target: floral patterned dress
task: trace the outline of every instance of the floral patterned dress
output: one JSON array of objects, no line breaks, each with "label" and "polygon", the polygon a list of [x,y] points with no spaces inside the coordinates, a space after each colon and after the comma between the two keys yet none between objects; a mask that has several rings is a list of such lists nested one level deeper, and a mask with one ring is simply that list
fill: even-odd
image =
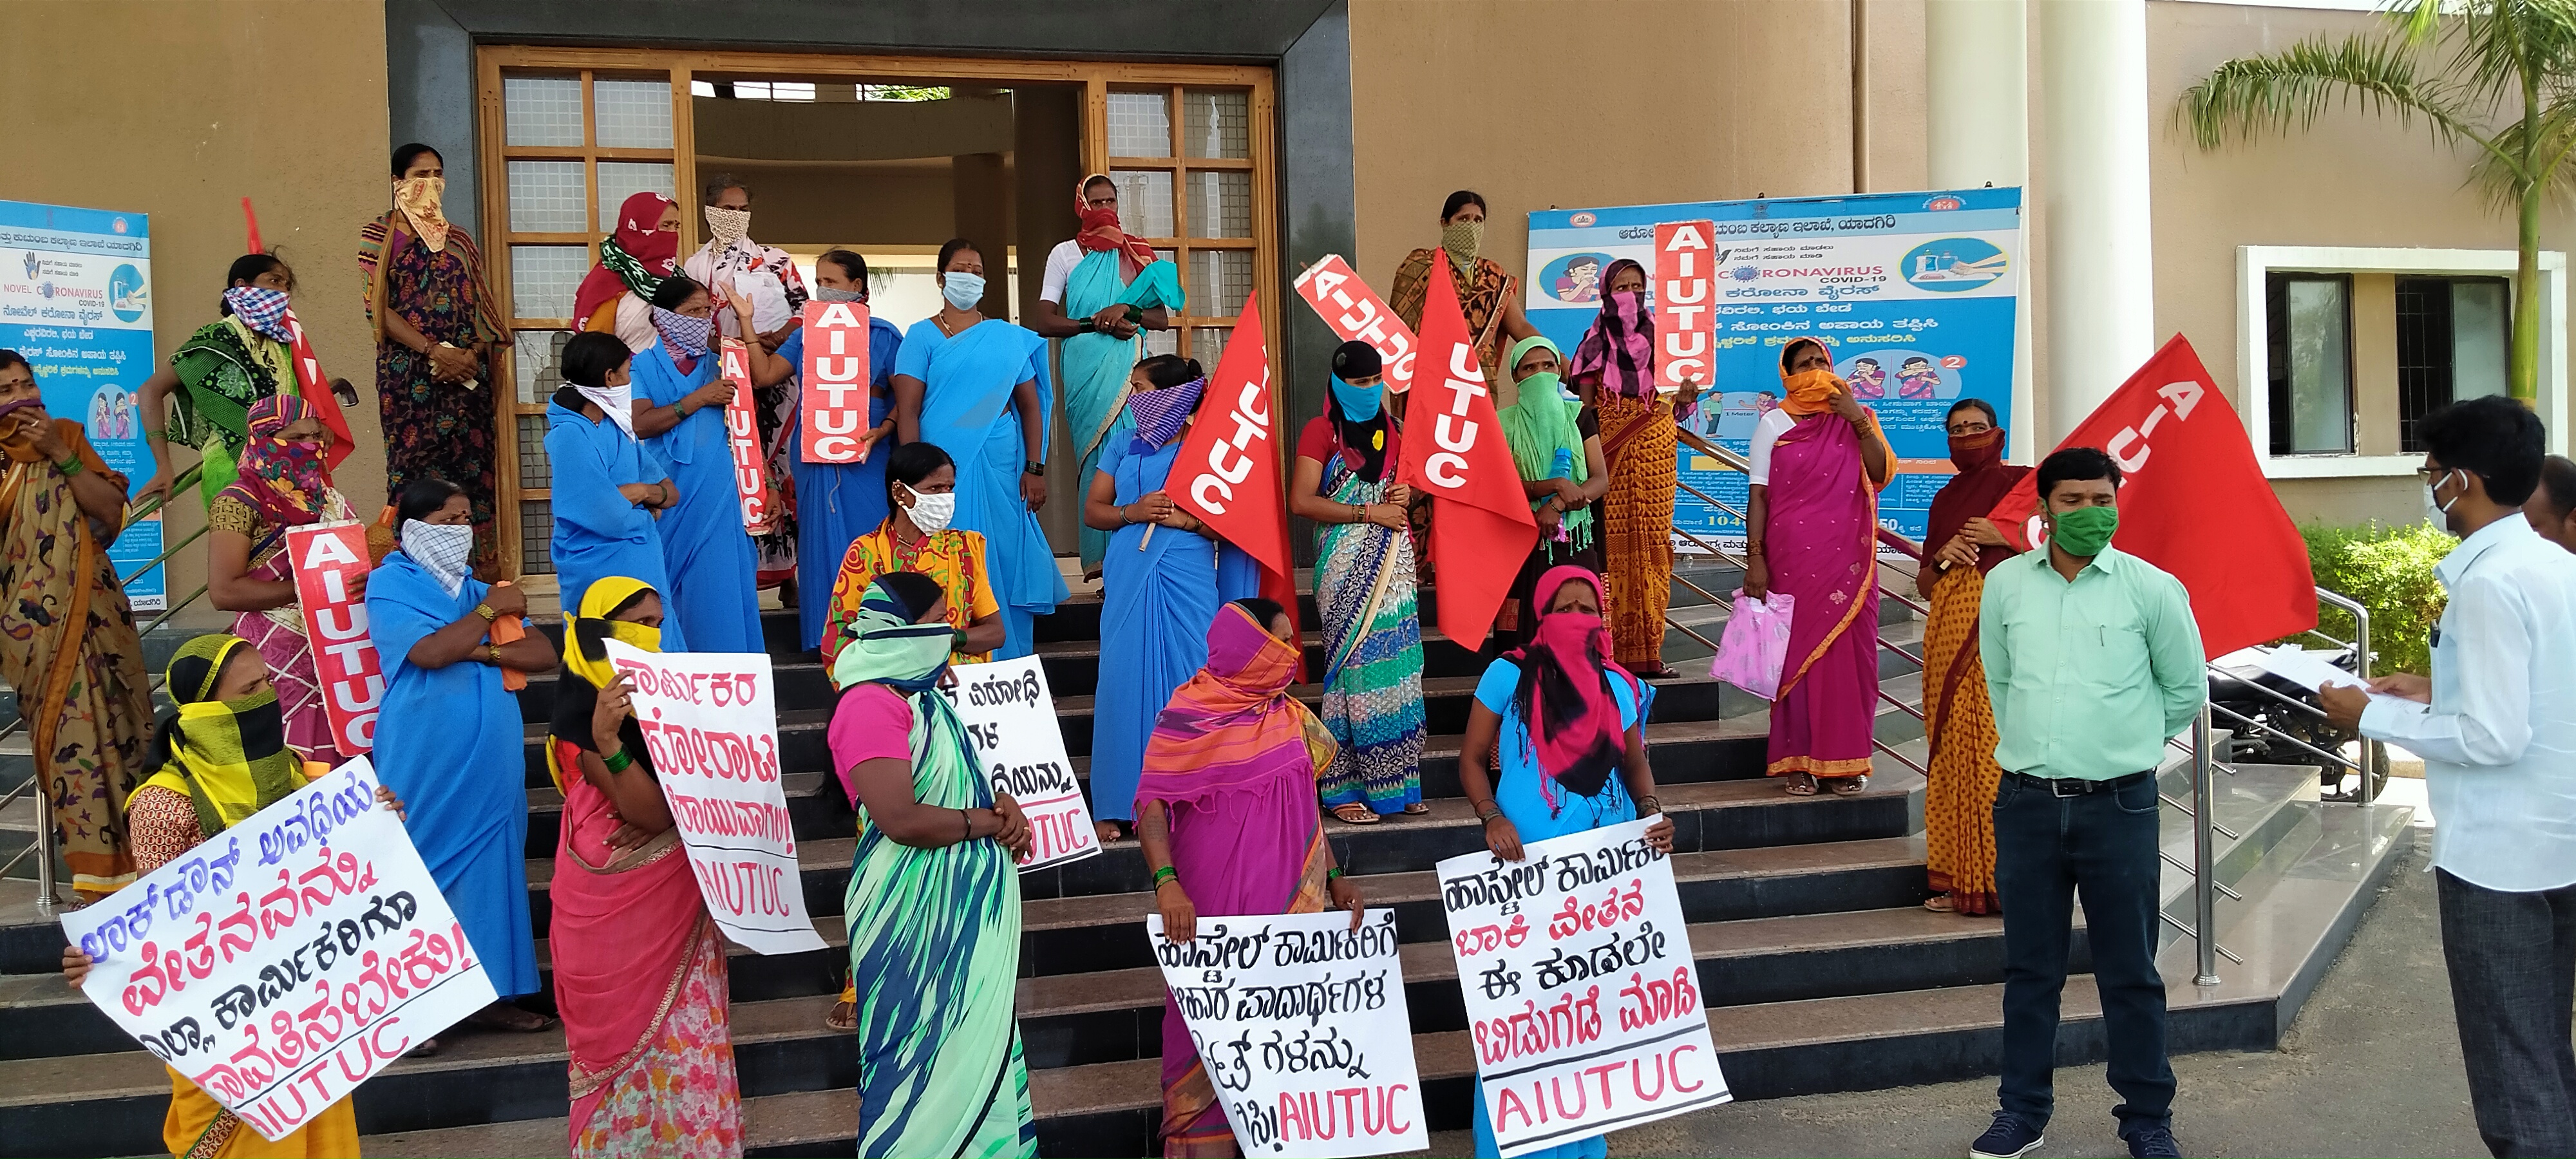
[{"label": "floral patterned dress", "polygon": [[[486,381],[475,387],[433,381],[431,358],[385,336],[377,344],[377,383],[387,458],[387,492],[390,497],[413,478],[443,478],[464,488],[471,502],[477,564],[494,560],[496,391],[507,387]],[[478,251],[462,229],[451,228],[442,251],[433,251],[398,226],[381,244],[385,255],[377,269],[385,308],[405,316],[425,338],[470,350],[502,340]]]}]

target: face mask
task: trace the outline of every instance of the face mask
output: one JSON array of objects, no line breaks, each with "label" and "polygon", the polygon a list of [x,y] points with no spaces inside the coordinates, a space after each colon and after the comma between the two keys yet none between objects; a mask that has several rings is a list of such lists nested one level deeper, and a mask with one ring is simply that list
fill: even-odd
[{"label": "face mask", "polygon": [[1539,392],[1538,397],[1556,398],[1561,396],[1561,375],[1554,372],[1543,372],[1530,375],[1519,380],[1518,389],[1522,398],[1532,397],[1532,392]]},{"label": "face mask", "polygon": [[651,319],[657,332],[672,355],[693,359],[708,353],[714,323],[712,317],[696,317],[653,306]]},{"label": "face mask", "polygon": [[951,271],[943,275],[941,288],[943,297],[951,307],[962,311],[974,309],[985,294],[985,278],[981,275]]},{"label": "face mask", "polygon": [[913,505],[904,509],[908,517],[924,535],[935,535],[947,529],[953,518],[956,505],[955,493],[929,494],[913,491]]},{"label": "face mask", "polygon": [[401,533],[401,544],[404,554],[430,573],[450,597],[458,595],[467,570],[472,548],[473,532],[471,525],[437,525],[414,519],[404,521]]},{"label": "face mask", "polygon": [[229,287],[223,294],[224,301],[243,324],[256,332],[279,342],[292,342],[292,332],[285,322],[289,304],[289,295],[283,291],[255,285]]},{"label": "face mask", "polygon": [[824,287],[816,287],[812,293],[812,299],[828,303],[841,302],[865,302],[867,298],[865,291],[854,289],[847,289]]},{"label": "face mask", "polygon": [[2109,545],[2118,524],[2118,508],[2109,506],[2079,508],[2057,514],[2051,532],[2051,542],[2072,556],[2083,558],[2095,557]]},{"label": "face mask", "polygon": [[1480,250],[1485,227],[1483,220],[1454,222],[1444,227],[1441,246],[1449,255],[1453,266],[1464,268],[1472,264]]},{"label": "face mask", "polygon": [[614,387],[602,386],[596,387],[572,384],[577,394],[601,408],[607,418],[618,426],[630,439],[634,438],[632,404],[632,378],[627,383]]},{"label": "face mask", "polygon": [[751,213],[748,209],[731,209],[707,205],[704,210],[710,233],[711,240],[719,250],[727,247],[746,236]]},{"label": "face mask", "polygon": [[2451,507],[2456,504],[2461,496],[2455,496],[2448,502],[2442,502],[2437,498],[2438,487],[2449,480],[2454,471],[2447,471],[2428,482],[2422,487],[2426,521],[2436,528],[2448,531],[2448,513]]},{"label": "face mask", "polygon": [[1381,400],[1381,386],[1377,384],[1365,385],[1354,385],[1334,376],[1331,385],[1332,394],[1346,418],[1354,422],[1367,422],[1378,416]]},{"label": "face mask", "polygon": [[450,228],[441,211],[444,186],[444,177],[411,177],[397,180],[394,185],[394,203],[407,217],[416,235],[430,252],[442,252]]}]

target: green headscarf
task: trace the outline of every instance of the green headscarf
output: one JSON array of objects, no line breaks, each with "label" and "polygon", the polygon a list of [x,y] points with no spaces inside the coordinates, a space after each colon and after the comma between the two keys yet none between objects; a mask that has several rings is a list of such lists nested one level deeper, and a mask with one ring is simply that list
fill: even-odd
[{"label": "green headscarf", "polygon": [[[1580,485],[1588,480],[1588,463],[1578,421],[1581,403],[1561,397],[1561,375],[1547,372],[1519,380],[1515,403],[1497,412],[1521,479],[1535,481],[1561,475]],[[1592,538],[1592,513],[1589,505],[1564,512],[1560,522],[1574,551],[1588,547]],[[1510,375],[1531,350],[1543,347],[1563,358],[1561,348],[1543,336],[1531,336],[1512,345],[1502,363],[1503,372]],[[1571,470],[1561,470],[1555,465],[1561,451]],[[1533,512],[1545,502],[1544,496],[1532,503]]]},{"label": "green headscarf", "polygon": [[[898,572],[879,577],[865,594],[853,620],[843,628],[845,639],[832,668],[832,683],[845,693],[861,684],[881,684],[905,698],[914,711],[909,739],[917,785],[927,770],[949,775],[960,771],[971,780],[982,783],[967,734],[950,701],[935,688],[947,670],[955,637],[945,621],[914,622],[937,601],[940,591],[935,582],[916,573]],[[987,789],[983,803],[991,803]]]}]

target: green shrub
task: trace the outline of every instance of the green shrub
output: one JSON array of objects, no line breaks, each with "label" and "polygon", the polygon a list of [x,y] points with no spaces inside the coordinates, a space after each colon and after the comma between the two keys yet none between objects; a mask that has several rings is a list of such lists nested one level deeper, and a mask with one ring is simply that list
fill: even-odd
[{"label": "green shrub", "polygon": [[[2375,522],[2355,528],[2313,524],[2302,527],[2317,585],[2362,603],[2370,613],[2375,673],[2429,672],[2429,633],[2444,607],[2444,593],[2432,570],[2458,541],[2423,521],[2391,526]],[[2319,629],[2339,639],[2351,640],[2354,633],[2353,617],[2338,607],[2320,604]],[[2303,643],[2314,648],[2321,644],[2310,636]]]}]

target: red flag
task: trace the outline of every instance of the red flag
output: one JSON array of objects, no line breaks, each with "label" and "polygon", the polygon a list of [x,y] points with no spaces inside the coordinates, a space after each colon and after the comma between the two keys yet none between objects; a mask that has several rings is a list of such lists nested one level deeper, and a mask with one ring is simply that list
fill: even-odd
[{"label": "red flag", "polygon": [[1282,604],[1294,625],[1299,619],[1279,445],[1280,430],[1256,291],[1249,297],[1206,389],[1195,422],[1184,435],[1166,489],[1177,506],[1193,514],[1262,566],[1261,595]]},{"label": "red flag", "polygon": [[[2189,592],[2207,656],[2214,657],[2312,628],[2317,624],[2314,582],[2305,543],[2261,472],[2241,420],[2184,337],[2177,334],[2089,416],[2058,448],[2090,446],[2109,452],[2123,472],[2116,546],[2176,576]],[[1996,505],[1989,518],[2018,548],[2044,543],[2033,476],[2027,476]]]},{"label": "red flag", "polygon": [[1398,480],[1433,497],[1429,555],[1437,570],[1439,627],[1459,647],[1480,647],[1511,585],[1536,542],[1538,532],[1458,302],[1445,253],[1436,255],[1423,317],[1420,351],[1400,459]]},{"label": "red flag", "polygon": [[[291,359],[296,376],[299,396],[313,406],[322,424],[333,436],[326,454],[326,464],[334,469],[354,452],[353,435],[329,382],[324,378],[308,338],[290,306],[284,319],[290,332]],[[266,253],[250,197],[242,199],[246,227],[246,253]]]}]

